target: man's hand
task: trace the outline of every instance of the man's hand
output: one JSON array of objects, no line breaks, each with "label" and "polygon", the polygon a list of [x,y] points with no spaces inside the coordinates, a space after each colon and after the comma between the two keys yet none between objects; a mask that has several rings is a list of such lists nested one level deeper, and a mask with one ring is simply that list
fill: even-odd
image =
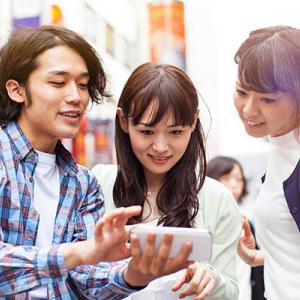
[{"label": "man's hand", "polygon": [[124,259],[130,257],[130,251],[128,241],[130,237],[125,225],[130,217],[137,215],[141,212],[141,206],[133,206],[125,208],[118,208],[104,215],[96,224],[94,232],[94,237],[85,241],[67,244],[64,249],[65,261],[67,268],[72,269],[79,265],[86,264],[96,264],[102,261],[114,261]]}]

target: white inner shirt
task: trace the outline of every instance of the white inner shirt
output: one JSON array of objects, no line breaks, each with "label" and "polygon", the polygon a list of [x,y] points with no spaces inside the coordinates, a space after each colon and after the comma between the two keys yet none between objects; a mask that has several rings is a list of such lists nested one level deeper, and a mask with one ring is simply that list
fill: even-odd
[{"label": "white inner shirt", "polygon": [[[54,230],[54,224],[59,200],[60,188],[58,167],[56,163],[56,155],[42,152],[35,150],[38,154],[38,162],[34,174],[34,206],[38,212],[39,216],[39,223],[36,242],[36,246],[40,248],[48,247],[52,245],[53,234]],[[29,292],[31,297],[43,298],[47,299],[47,285]]]},{"label": "white inner shirt", "polygon": [[284,194],[283,183],[291,174],[295,168],[300,158],[300,143],[295,139],[293,131],[282,136],[271,138],[271,149],[267,168],[265,181],[258,196],[254,209],[255,223],[257,236],[265,253],[264,275],[265,279],[265,295],[268,300],[299,299],[300,295],[300,233],[294,220],[289,210]]}]

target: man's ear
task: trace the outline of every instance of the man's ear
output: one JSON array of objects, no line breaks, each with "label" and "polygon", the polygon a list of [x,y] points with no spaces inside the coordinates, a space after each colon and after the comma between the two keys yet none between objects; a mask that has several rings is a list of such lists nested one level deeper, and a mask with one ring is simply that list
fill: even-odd
[{"label": "man's ear", "polygon": [[197,121],[199,117],[199,112],[200,114],[199,110],[198,108],[195,114],[193,123],[192,128],[193,132],[197,124]]},{"label": "man's ear", "polygon": [[16,80],[10,79],[6,82],[6,89],[9,97],[14,101],[18,103],[23,103],[26,101],[26,97],[25,88],[19,84]]},{"label": "man's ear", "polygon": [[117,106],[117,110],[116,112],[118,116],[119,120],[119,122],[120,126],[125,133],[128,133],[128,121],[125,116],[123,111],[122,108],[118,107]]}]

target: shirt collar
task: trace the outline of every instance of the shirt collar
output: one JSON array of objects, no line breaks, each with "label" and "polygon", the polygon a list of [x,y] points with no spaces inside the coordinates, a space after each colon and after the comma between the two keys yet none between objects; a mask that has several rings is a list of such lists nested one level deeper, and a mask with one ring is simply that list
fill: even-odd
[{"label": "shirt collar", "polygon": [[5,129],[12,142],[16,151],[16,153],[17,159],[21,160],[25,158],[32,150],[33,152],[33,148],[29,141],[26,137],[22,130],[17,122],[13,121],[8,123]]},{"label": "shirt collar", "polygon": [[[16,159],[20,160],[24,159],[30,152],[35,151],[27,138],[16,121],[8,123],[5,129],[13,144],[15,148],[17,157]],[[60,168],[70,175],[76,175],[78,171],[78,166],[74,158],[70,152],[66,149],[60,140],[59,140],[56,146],[55,151],[57,158],[57,163]]]}]

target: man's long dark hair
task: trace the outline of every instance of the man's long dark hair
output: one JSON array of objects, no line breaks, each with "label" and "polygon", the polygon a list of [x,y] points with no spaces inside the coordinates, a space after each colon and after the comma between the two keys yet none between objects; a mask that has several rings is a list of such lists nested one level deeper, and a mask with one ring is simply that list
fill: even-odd
[{"label": "man's long dark hair", "polygon": [[[153,126],[158,123],[168,114],[174,114],[175,123],[184,126],[192,126],[195,121],[195,117],[198,112],[198,97],[197,92],[191,80],[186,73],[174,66],[168,65],[157,65],[146,63],[134,70],[123,89],[118,105],[122,110],[126,119],[130,119],[134,126],[138,124],[144,113],[154,99],[158,101],[157,110],[152,115],[149,126]],[[203,131],[199,119],[197,119],[195,128],[191,135],[186,151],[178,162],[168,172],[156,200],[158,208],[162,215],[158,223],[166,226],[187,227],[193,227],[199,208],[198,194],[204,182],[206,171],[206,163]],[[116,115],[115,130],[115,139],[117,158],[119,168],[113,191],[113,196],[116,207],[135,205],[145,206],[147,188],[142,165],[136,157],[132,149],[129,135],[122,130],[119,123],[119,117]],[[142,212],[139,216],[131,218],[128,223],[132,224],[142,222]]]},{"label": "man's long dark hair", "polygon": [[[13,33],[6,44],[0,50],[0,125],[5,125],[11,121],[15,121],[19,118],[23,104],[21,104],[11,100],[6,89],[6,82],[11,79],[15,80],[21,85],[25,87],[26,93],[30,96],[27,85],[30,74],[39,67],[38,62],[38,56],[50,49],[60,46],[66,46],[74,50],[82,57],[86,64],[89,74],[88,90],[92,102],[98,103],[102,102],[103,97],[110,96],[105,92],[106,82],[106,75],[102,66],[102,62],[94,48],[77,33],[66,28],[48,25],[37,28],[27,28],[21,29]],[[29,96],[29,105],[31,104]]]}]

